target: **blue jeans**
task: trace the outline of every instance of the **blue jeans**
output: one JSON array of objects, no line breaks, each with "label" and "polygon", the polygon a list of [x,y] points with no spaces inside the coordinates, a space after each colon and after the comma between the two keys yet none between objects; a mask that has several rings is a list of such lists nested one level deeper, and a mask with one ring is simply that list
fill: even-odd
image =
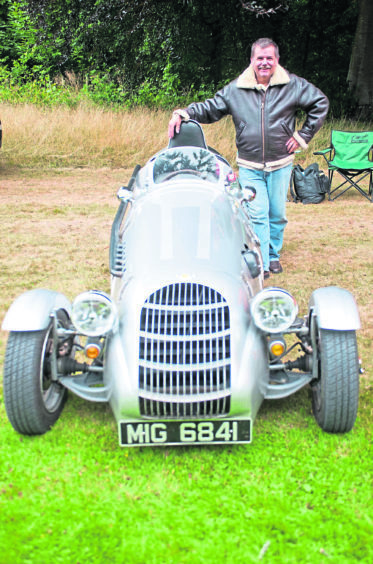
[{"label": "blue jeans", "polygon": [[256,196],[254,200],[248,204],[248,209],[253,226],[254,231],[260,240],[264,271],[268,271],[270,261],[279,259],[283,243],[283,236],[285,227],[287,223],[286,212],[286,201],[292,168],[292,164],[280,169],[271,172],[267,172],[239,167],[239,179],[242,187],[251,186],[256,189]]}]

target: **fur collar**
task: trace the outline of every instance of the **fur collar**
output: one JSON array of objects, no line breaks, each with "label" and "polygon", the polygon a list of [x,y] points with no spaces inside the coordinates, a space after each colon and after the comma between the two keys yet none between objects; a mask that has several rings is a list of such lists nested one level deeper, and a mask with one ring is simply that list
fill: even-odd
[{"label": "fur collar", "polygon": [[[251,65],[238,77],[236,86],[239,88],[254,89],[263,89],[262,85],[257,83],[255,74],[252,65]],[[286,70],[282,66],[278,65],[275,70],[274,74],[272,76],[270,81],[269,86],[283,85],[290,82],[290,78]]]}]

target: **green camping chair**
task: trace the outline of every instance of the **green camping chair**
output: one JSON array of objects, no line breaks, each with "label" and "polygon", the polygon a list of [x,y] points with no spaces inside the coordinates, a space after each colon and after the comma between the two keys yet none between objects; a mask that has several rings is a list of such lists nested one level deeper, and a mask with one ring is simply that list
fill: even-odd
[{"label": "green camping chair", "polygon": [[[344,131],[332,130],[331,137],[331,147],[314,153],[314,155],[322,155],[325,159],[328,165],[329,180],[331,188],[334,171],[338,172],[344,180],[341,184],[329,191],[329,200],[334,200],[351,188],[355,188],[365,197],[373,203],[373,187],[372,182],[373,160],[373,131],[348,132]],[[360,182],[369,175],[369,187],[368,194],[362,187]],[[331,195],[337,191],[340,191],[332,199]],[[340,189],[347,184],[343,190]]]}]

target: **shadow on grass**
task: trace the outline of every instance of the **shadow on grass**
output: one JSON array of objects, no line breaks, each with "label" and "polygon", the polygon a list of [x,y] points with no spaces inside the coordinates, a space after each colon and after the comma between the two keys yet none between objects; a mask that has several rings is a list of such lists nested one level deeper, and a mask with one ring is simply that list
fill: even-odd
[{"label": "shadow on grass", "polygon": [[[158,446],[148,447],[138,446],[134,448],[119,447],[118,440],[117,424],[109,404],[88,402],[70,393],[65,408],[57,425],[51,432],[61,435],[58,440],[70,440],[67,438],[73,434],[82,437],[85,443],[95,444],[102,450],[116,451],[126,453],[137,453],[136,456],[144,457],[144,453],[158,453],[162,459],[170,457],[177,459],[187,456],[201,456],[202,451],[206,453],[214,451],[220,458],[246,449],[249,445],[222,445]],[[253,439],[251,445],[260,444],[270,435],[274,437],[279,433],[283,434],[292,429],[301,432],[314,425],[316,430],[317,426],[312,415],[310,393],[308,389],[303,389],[293,396],[275,401],[264,401],[253,424]]]},{"label": "shadow on grass", "polygon": [[305,409],[310,411],[311,405],[311,392],[309,387],[306,387],[293,395],[282,399],[272,400],[265,400],[259,410],[257,417],[258,420],[263,419],[270,419],[274,416],[278,416],[280,414],[288,415]]}]

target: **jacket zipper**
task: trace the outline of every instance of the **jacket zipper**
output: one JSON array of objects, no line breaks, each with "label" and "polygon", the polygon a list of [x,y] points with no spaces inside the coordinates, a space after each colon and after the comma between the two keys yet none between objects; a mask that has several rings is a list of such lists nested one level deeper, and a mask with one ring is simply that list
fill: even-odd
[{"label": "jacket zipper", "polygon": [[262,156],[263,164],[265,164],[265,146],[264,127],[264,107],[266,94],[266,90],[263,95],[263,97],[261,105],[261,116],[262,136]]}]

